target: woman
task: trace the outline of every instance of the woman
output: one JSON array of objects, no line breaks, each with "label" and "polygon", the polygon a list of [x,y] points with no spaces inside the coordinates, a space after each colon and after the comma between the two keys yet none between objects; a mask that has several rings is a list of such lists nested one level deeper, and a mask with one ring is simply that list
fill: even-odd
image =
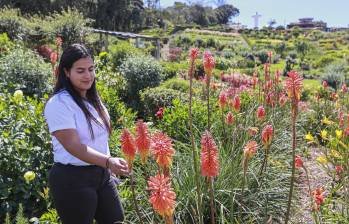
[{"label": "woman", "polygon": [[49,174],[49,185],[58,214],[64,224],[92,224],[94,219],[101,224],[121,223],[124,217],[122,207],[119,200],[115,182],[112,175],[128,175],[129,171],[126,161],[120,158],[111,157],[108,145],[108,140],[112,130],[109,115],[101,101],[96,89],[94,63],[91,55],[85,47],[79,44],[73,44],[63,51],[58,69],[58,76],[53,95],[46,104],[44,113],[52,138],[54,158],[54,164]]}]

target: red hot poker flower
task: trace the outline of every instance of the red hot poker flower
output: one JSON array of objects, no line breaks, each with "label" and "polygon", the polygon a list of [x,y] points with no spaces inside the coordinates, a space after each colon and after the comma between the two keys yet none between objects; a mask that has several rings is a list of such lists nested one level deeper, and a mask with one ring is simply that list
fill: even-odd
[{"label": "red hot poker flower", "polygon": [[221,91],[219,95],[219,104],[221,109],[224,110],[225,106],[226,108],[227,102],[227,95],[225,91]]},{"label": "red hot poker flower", "polygon": [[279,99],[279,103],[280,107],[284,107],[284,105],[285,105],[287,101],[287,97],[283,94],[282,94]]},{"label": "red hot poker flower", "polygon": [[136,145],[141,158],[142,163],[144,164],[146,163],[149,152],[150,144],[151,141],[147,126],[142,120],[138,120],[136,124]]},{"label": "red hot poker flower", "polygon": [[240,110],[241,103],[239,95],[235,95],[233,101],[233,107],[236,112],[239,112]]},{"label": "red hot poker flower", "polygon": [[218,175],[219,171],[219,167],[218,150],[215,142],[210,132],[206,131],[205,132],[202,136],[201,141],[201,166],[202,176],[213,177],[219,176]]},{"label": "red hot poker flower", "polygon": [[265,147],[268,147],[271,143],[273,135],[273,127],[270,125],[268,125],[264,127],[262,131],[262,142]]},{"label": "red hot poker flower", "polygon": [[226,116],[226,122],[229,126],[230,125],[234,123],[234,117],[232,113],[232,112],[229,111]]},{"label": "red hot poker flower", "polygon": [[166,134],[159,132],[153,135],[151,139],[151,152],[159,166],[163,168],[168,168],[171,166],[172,162],[172,158],[175,153],[175,151],[173,148],[172,140]]},{"label": "red hot poker flower", "polygon": [[250,141],[245,145],[244,150],[244,157],[247,161],[251,159],[256,153],[257,152],[257,148],[258,146],[256,141]]},{"label": "red hot poker flower", "polygon": [[155,211],[159,213],[162,217],[167,217],[172,216],[173,213],[175,208],[175,201],[176,195],[172,188],[171,187],[171,183],[169,178],[161,174],[159,174],[154,177],[150,177],[148,181],[148,190],[150,190],[150,197],[149,201],[152,205]]},{"label": "red hot poker flower", "polygon": [[295,167],[298,168],[302,168],[303,167],[303,163],[302,159],[298,154],[295,158]]},{"label": "red hot poker flower", "polygon": [[262,120],[265,118],[265,110],[263,106],[259,106],[257,110],[257,119],[261,121]]},{"label": "red hot poker flower", "polygon": [[300,100],[301,92],[303,85],[303,80],[296,71],[290,71],[288,74],[288,78],[286,78],[286,88],[288,93],[288,97],[295,100],[297,102]]},{"label": "red hot poker flower", "polygon": [[205,51],[203,57],[203,62],[205,73],[209,76],[211,76],[213,70],[215,66],[215,62],[214,58],[211,53],[210,51]]},{"label": "red hot poker flower", "polygon": [[125,128],[126,129],[123,129],[120,140],[121,140],[121,149],[123,153],[125,156],[127,163],[128,161],[128,165],[132,170],[132,164],[135,157],[136,152],[136,148],[134,139],[129,130]]},{"label": "red hot poker flower", "polygon": [[318,188],[313,191],[313,196],[315,200],[315,202],[317,206],[317,208],[315,209],[319,210],[320,206],[323,204],[324,200],[324,190],[322,188]]},{"label": "red hot poker flower", "polygon": [[191,48],[189,53],[189,57],[191,61],[195,61],[197,59],[199,52],[198,48]]}]

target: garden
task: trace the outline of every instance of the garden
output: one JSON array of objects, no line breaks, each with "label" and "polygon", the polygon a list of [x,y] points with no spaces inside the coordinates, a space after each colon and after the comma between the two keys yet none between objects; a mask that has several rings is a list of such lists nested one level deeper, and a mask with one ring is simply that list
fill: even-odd
[{"label": "garden", "polygon": [[316,30],[275,28],[249,29],[232,32],[217,24],[202,24],[177,25],[170,22],[164,27],[133,27],[134,31],[146,35],[160,36],[162,58],[154,59],[155,49],[153,41],[144,41],[142,48],[137,48],[135,40],[109,37],[107,47],[91,28],[96,22],[77,10],[71,8],[41,16],[25,14],[18,8],[4,7],[0,12],[0,223],[61,223],[53,204],[48,185],[48,171],[53,165],[51,138],[43,114],[45,104],[52,93],[56,71],[62,51],[72,43],[83,43],[93,52],[98,93],[109,112],[113,129],[109,144],[112,156],[125,158],[132,170],[130,177],[120,177],[121,183],[117,186],[125,214],[125,223],[320,223],[349,223],[349,30],[327,32]]}]

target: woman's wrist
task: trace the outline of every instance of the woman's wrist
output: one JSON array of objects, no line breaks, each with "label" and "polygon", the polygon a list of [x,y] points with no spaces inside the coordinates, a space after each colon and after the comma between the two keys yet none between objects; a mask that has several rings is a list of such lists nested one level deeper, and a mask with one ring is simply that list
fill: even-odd
[{"label": "woman's wrist", "polygon": [[113,156],[108,156],[106,160],[106,161],[105,165],[108,170],[109,168],[109,161],[112,157]]}]

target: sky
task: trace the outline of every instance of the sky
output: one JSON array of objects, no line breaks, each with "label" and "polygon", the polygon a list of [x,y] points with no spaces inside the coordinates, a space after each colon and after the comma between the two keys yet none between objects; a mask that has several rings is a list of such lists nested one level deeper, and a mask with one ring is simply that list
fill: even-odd
[{"label": "sky", "polygon": [[[283,25],[293,22],[297,22],[299,18],[308,17],[312,17],[315,21],[321,20],[327,23],[328,27],[349,27],[349,0],[226,0],[227,4],[232,4],[240,10],[240,16],[233,18],[233,22],[239,22],[250,27],[254,27],[254,21],[251,16],[258,12],[262,17],[260,18],[259,27],[266,26],[270,20],[275,19],[277,23],[276,26]],[[175,0],[164,0],[160,0],[161,7],[172,6]],[[176,0],[179,1],[186,2],[183,0]],[[208,2],[211,0],[207,0],[203,2]]]}]

